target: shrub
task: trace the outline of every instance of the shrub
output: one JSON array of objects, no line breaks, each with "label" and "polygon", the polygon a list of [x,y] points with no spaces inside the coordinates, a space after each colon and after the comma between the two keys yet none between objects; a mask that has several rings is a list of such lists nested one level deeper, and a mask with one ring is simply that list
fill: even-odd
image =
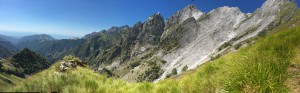
[{"label": "shrub", "polygon": [[136,67],[140,65],[140,62],[136,61],[132,63],[130,63],[130,67],[132,68]]},{"label": "shrub", "polygon": [[186,64],[182,69],[182,71],[186,71],[188,68],[188,66]]},{"label": "shrub", "polygon": [[267,33],[266,31],[262,31],[258,33],[258,36],[261,37],[265,37]]},{"label": "shrub", "polygon": [[171,75],[172,74],[173,75],[177,75],[177,70],[178,69],[174,68],[173,67]]},{"label": "shrub", "polygon": [[173,68],[171,73],[170,73],[165,77],[168,78],[174,75],[177,75],[177,69],[175,68]]},{"label": "shrub", "polygon": [[162,60],[160,61],[164,64],[168,63],[166,62],[168,61]]},{"label": "shrub", "polygon": [[243,44],[239,43],[234,46],[234,47],[236,50],[240,48],[242,45]]},{"label": "shrub", "polygon": [[230,46],[232,45],[228,42],[225,42],[225,43],[221,45],[218,49],[218,51],[222,51],[221,50]]}]

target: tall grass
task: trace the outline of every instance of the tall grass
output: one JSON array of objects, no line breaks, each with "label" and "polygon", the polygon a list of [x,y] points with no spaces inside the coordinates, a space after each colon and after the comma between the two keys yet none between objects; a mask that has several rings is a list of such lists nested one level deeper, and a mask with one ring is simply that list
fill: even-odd
[{"label": "tall grass", "polygon": [[259,41],[258,43],[252,46],[254,48],[245,49],[234,55],[234,56],[240,58],[235,58],[233,66],[231,80],[227,86],[228,91],[245,91],[268,92],[287,92],[286,88],[283,83],[287,79],[288,73],[287,75],[287,70],[290,65],[291,58],[295,57],[296,50],[300,43],[300,28],[291,29],[286,31],[281,32]]},{"label": "tall grass", "polygon": [[84,92],[114,93],[202,93],[225,92],[257,92],[261,93],[278,92],[288,92],[290,91],[284,83],[288,78],[288,73],[287,71],[291,63],[291,60],[300,57],[296,55],[300,42],[300,26],[292,29],[288,27],[284,30],[260,39],[255,43],[234,53],[227,54],[218,59],[211,62],[208,62],[199,67],[193,74],[189,74],[180,79],[176,79],[172,78],[161,81],[157,83],[151,83],[147,82],[139,83],[130,83],[120,80],[113,79],[94,73],[94,71],[82,67],[63,73],[58,73],[57,71],[59,64],[57,63],[47,70],[37,74],[25,80],[9,90],[10,91],[19,91],[42,92],[61,92],[74,93],[78,92],[80,93]]}]

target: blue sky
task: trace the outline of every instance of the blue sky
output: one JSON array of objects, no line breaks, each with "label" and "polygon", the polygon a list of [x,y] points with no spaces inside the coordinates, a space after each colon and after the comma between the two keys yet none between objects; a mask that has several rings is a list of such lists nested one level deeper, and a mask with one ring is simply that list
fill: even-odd
[{"label": "blue sky", "polygon": [[166,20],[167,18],[179,10],[190,4],[195,4],[200,10],[204,12],[208,12],[218,7],[224,6],[239,7],[243,12],[247,13],[252,12],[256,9],[262,5],[265,0],[193,0],[126,0],[0,0],[0,34],[20,37],[25,35],[38,34],[48,34],[54,37],[59,39],[64,38],[77,37],[81,37],[86,34],[104,29],[108,29],[112,26],[118,26],[127,25],[131,26],[138,21],[144,22],[149,16],[155,13],[160,12]]}]

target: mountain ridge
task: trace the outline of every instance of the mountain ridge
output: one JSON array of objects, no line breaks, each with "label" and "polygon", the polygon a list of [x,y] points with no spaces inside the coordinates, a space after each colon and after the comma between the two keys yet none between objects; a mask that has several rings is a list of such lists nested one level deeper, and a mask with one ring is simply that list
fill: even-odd
[{"label": "mountain ridge", "polygon": [[[54,62],[66,55],[73,55],[79,57],[88,63],[95,71],[104,72],[101,70],[108,70],[122,78],[126,80],[135,82],[144,80],[151,81],[164,79],[168,75],[175,69],[180,74],[183,67],[187,67],[189,69],[193,69],[209,60],[222,55],[230,50],[237,50],[232,47],[241,44],[247,45],[248,39],[255,37],[261,32],[266,32],[290,19],[298,7],[288,0],[283,0],[277,1],[271,0],[267,0],[263,5],[254,12],[250,14],[246,14],[242,12],[236,7],[228,7],[226,6],[218,8],[206,13],[201,12],[195,5],[189,5],[175,13],[164,21],[164,18],[158,13],[151,15],[144,23],[138,22],[131,27],[127,26],[113,27],[109,29],[98,32],[94,32],[76,40],[46,40],[38,42],[34,42],[29,48],[41,54]],[[290,13],[285,13],[281,14],[286,7],[289,7]],[[132,64],[133,67],[128,67]]]},{"label": "mountain ridge", "polygon": [[[13,87],[7,87],[6,91],[18,92],[23,91],[32,91],[47,92],[51,91],[62,92],[70,92],[74,93],[89,92],[118,93],[134,93],[138,92],[145,93],[165,93],[170,92],[179,93],[184,92],[189,93],[224,92],[262,92],[267,93],[271,92],[286,93],[299,93],[299,84],[296,84],[299,80],[300,65],[299,61],[300,27],[299,21],[300,15],[300,11],[297,9],[297,14],[289,21],[285,24],[281,24],[264,37],[258,37],[257,42],[248,43],[249,45],[235,52],[229,53],[215,60],[207,62],[196,69],[180,75],[154,83],[148,82],[132,83],[117,79],[108,78],[107,76],[98,74],[88,68],[79,67],[76,69],[72,69],[68,72],[58,72],[61,60],[50,67],[50,68],[27,79]],[[135,64],[133,67],[137,67]]]}]

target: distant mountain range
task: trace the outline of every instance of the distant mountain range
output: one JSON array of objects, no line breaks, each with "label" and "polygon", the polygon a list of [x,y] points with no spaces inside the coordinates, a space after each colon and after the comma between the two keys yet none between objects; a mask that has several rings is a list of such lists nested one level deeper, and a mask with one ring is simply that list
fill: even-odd
[{"label": "distant mountain range", "polygon": [[1,39],[0,40],[0,60],[2,58],[6,58],[11,56],[15,53],[16,49],[16,48],[11,42]]},{"label": "distant mountain range", "polygon": [[[171,75],[174,70],[176,73],[181,73],[183,68],[188,69],[193,69],[207,61],[212,60],[226,53],[237,49],[241,46],[247,45],[250,42],[255,42],[250,39],[264,35],[274,28],[281,24],[283,24],[291,19],[297,9],[296,3],[285,0],[267,0],[264,4],[253,13],[249,14],[243,13],[236,7],[228,7],[226,6],[215,9],[207,13],[204,13],[197,9],[196,5],[190,5],[177,12],[165,20],[160,13],[153,14],[143,23],[138,21],[133,27],[127,26],[113,27],[109,29],[89,34],[80,39],[67,39],[57,40],[46,34],[39,35],[25,36],[18,40],[13,38],[0,35],[6,40],[5,44],[10,46],[3,46],[3,50],[12,50],[16,51],[24,48],[28,48],[38,53],[47,58],[53,63],[67,55],[73,55],[82,59],[93,69],[98,72],[109,71],[114,74],[114,76],[131,82],[146,81],[157,81],[165,78]],[[11,53],[6,51],[1,53],[0,56],[7,57],[15,52]],[[12,44],[16,46],[14,49]],[[6,48],[13,48],[11,49],[4,49]]]}]

